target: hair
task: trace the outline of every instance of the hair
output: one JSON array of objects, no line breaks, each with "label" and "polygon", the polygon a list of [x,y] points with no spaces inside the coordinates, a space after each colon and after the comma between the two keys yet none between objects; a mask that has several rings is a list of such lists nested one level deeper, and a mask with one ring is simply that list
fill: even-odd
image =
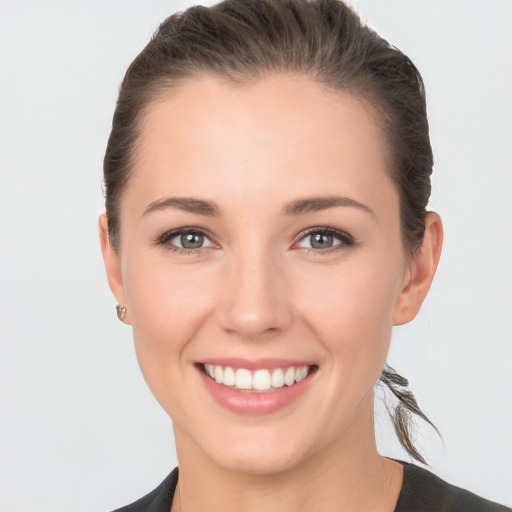
[{"label": "hair", "polygon": [[[420,73],[408,57],[364,24],[353,10],[338,0],[225,0],[211,7],[196,6],[171,16],[162,23],[148,44],[130,65],[122,82],[104,160],[104,178],[109,237],[114,250],[120,250],[120,235],[119,204],[134,167],[142,122],[147,108],[157,100],[189,79],[205,76],[214,76],[240,86],[274,74],[291,73],[306,77],[333,91],[348,93],[368,104],[373,111],[384,135],[390,158],[389,171],[399,193],[401,233],[404,247],[409,256],[419,249],[423,240],[426,210],[431,190],[430,179],[433,163],[426,109],[424,85]],[[414,459],[426,463],[411,441],[410,421],[412,413],[433,425],[419,408],[411,392],[407,390],[408,382],[386,364],[379,379],[399,401],[391,415],[396,433],[403,447]]]}]

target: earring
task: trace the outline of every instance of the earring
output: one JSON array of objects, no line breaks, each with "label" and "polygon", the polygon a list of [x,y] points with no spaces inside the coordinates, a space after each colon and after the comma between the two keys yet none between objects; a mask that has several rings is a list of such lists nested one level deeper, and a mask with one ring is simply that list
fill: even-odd
[{"label": "earring", "polygon": [[123,305],[121,304],[117,304],[116,307],[118,319],[123,322],[127,311],[127,308]]}]

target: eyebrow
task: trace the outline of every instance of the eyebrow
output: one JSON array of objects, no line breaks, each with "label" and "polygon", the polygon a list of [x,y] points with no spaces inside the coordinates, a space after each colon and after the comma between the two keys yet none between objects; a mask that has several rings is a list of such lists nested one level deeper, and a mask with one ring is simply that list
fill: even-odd
[{"label": "eyebrow", "polygon": [[218,205],[212,201],[189,197],[185,198],[179,197],[173,197],[169,198],[166,198],[155,201],[149,204],[143,214],[144,215],[157,211],[159,211],[171,208],[191,213],[209,216],[220,216],[222,212]]},{"label": "eyebrow", "polygon": [[374,216],[373,210],[366,205],[348,197],[338,196],[319,196],[317,197],[309,197],[295,200],[286,204],[283,210],[283,215],[300,215],[305,213],[319,211],[334,207],[353,207],[358,208]]},{"label": "eyebrow", "polygon": [[[373,210],[366,205],[348,197],[338,196],[318,196],[297,199],[290,202],[284,206],[282,211],[283,215],[291,215],[296,216],[311,212],[319,211],[334,207],[354,207],[362,210],[374,216]],[[195,214],[218,217],[222,215],[222,209],[213,201],[190,197],[172,197],[158,200],[150,203],[142,215],[171,208]]]}]

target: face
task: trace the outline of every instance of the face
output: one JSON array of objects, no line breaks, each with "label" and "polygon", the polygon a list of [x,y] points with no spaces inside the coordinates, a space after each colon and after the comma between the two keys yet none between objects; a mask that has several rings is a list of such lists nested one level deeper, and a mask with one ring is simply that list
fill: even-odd
[{"label": "face", "polygon": [[110,282],[117,299],[126,305],[141,369],[154,395],[173,419],[178,451],[194,453],[212,463],[238,471],[277,472],[329,451],[349,450],[373,434],[373,389],[387,356],[392,325],[399,322],[412,271],[401,242],[398,191],[389,176],[387,148],[371,111],[364,103],[347,94],[330,92],[304,77],[275,76],[238,88],[213,78],[195,79],[173,91],[149,108],[144,120],[136,165],[121,203],[120,253],[105,249]]}]

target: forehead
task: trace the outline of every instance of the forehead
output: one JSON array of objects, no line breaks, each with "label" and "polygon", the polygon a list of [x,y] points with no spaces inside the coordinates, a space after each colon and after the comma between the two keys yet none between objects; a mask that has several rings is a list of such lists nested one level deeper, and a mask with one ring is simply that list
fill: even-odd
[{"label": "forehead", "polygon": [[[190,79],[171,89],[149,104],[141,119],[141,149],[156,144],[163,129],[173,131],[177,142],[190,142],[187,130],[192,129],[197,133],[219,136],[226,135],[233,137],[236,131],[241,139],[248,132],[255,145],[271,136],[285,136],[289,144],[298,143],[306,136],[311,148],[319,145],[321,139],[311,139],[312,132],[325,135],[325,131],[332,132],[332,127],[338,128],[332,136],[345,135],[338,142],[349,141],[346,133],[340,133],[345,127],[358,125],[370,137],[374,137],[376,143],[380,136],[375,109],[363,99],[348,92],[332,90],[306,77],[294,75],[276,75],[245,83],[234,83],[224,79],[207,76]],[[323,149],[327,149],[331,138],[324,139],[326,143]]]},{"label": "forehead", "polygon": [[389,186],[388,159],[386,146],[372,108],[368,104],[348,93],[331,91],[306,77],[275,75],[241,86],[211,77],[190,80],[171,90],[148,107],[142,121],[132,184],[150,201],[167,194],[209,196],[218,189],[230,194],[230,200],[247,201],[250,195],[267,194],[274,185],[291,196],[309,191],[323,193],[334,192],[333,188],[341,188],[340,192],[357,196],[382,191],[382,182]]}]

